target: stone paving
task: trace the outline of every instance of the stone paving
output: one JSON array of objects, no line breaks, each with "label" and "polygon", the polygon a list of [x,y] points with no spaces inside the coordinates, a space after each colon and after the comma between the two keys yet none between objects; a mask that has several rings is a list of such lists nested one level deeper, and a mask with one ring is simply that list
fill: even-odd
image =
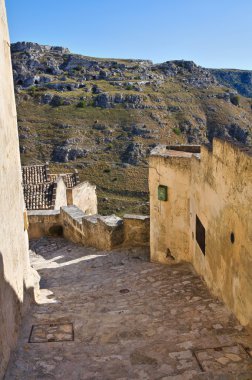
[{"label": "stone paving", "polygon": [[120,250],[107,253],[73,244],[63,239],[43,239],[31,242],[31,247],[36,253],[31,253],[32,264],[41,274],[41,294],[24,319],[17,349],[12,358],[5,380],[59,379],[64,380],[120,380],[133,379],[152,380],[227,379],[252,380],[252,337],[248,331],[242,327],[222,303],[210,295],[205,285],[188,264],[175,264],[170,266],[148,263],[148,252],[142,249]]}]

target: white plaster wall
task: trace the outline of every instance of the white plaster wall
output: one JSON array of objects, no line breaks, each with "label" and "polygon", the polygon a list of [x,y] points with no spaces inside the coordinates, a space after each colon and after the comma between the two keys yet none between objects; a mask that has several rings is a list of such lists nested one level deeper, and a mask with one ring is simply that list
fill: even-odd
[{"label": "white plaster wall", "polygon": [[62,206],[67,206],[67,197],[66,190],[67,192],[66,186],[62,178],[60,176],[57,180],[57,183],[56,196],[54,209],[59,211]]},{"label": "white plaster wall", "polygon": [[29,270],[28,244],[27,233],[24,229],[24,204],[23,193],[21,185],[21,166],[20,162],[16,112],[12,74],[9,37],[6,16],[5,4],[4,0],[0,0],[0,219],[1,217],[0,226],[0,379],[2,377],[7,365],[11,349],[15,346],[24,298],[23,286],[26,281]]},{"label": "white plaster wall", "polygon": [[92,185],[88,182],[83,182],[76,186],[72,189],[72,199],[73,205],[77,206],[80,209],[86,214],[88,215],[92,215],[97,214],[97,201],[96,186]]}]

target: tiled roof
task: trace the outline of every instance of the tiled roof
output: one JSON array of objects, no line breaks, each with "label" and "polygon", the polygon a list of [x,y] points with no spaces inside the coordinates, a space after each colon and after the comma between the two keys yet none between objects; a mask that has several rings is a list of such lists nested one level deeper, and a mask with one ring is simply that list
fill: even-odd
[{"label": "tiled roof", "polygon": [[22,171],[23,185],[34,184],[49,182],[48,177],[48,166],[46,163],[45,165],[41,165],[25,166],[22,167]]},{"label": "tiled roof", "polygon": [[79,184],[79,176],[77,170],[73,173],[59,174],[50,174],[48,164],[43,165],[23,166],[22,171],[23,185],[25,202],[27,210],[38,210],[53,209],[54,207],[56,190],[57,186],[57,180],[60,176],[62,178],[67,188],[72,188],[78,184]]},{"label": "tiled roof", "polygon": [[54,207],[55,199],[56,187],[56,183],[39,183],[41,184],[39,184],[31,185],[33,184],[23,185],[24,193],[24,197],[27,210],[36,210],[51,209]]},{"label": "tiled roof", "polygon": [[57,174],[50,174],[50,180],[53,182],[55,182],[59,176],[62,177],[63,180],[67,188],[72,188],[77,185],[78,185],[80,181],[79,182],[79,177],[78,172],[74,172],[76,173]]}]

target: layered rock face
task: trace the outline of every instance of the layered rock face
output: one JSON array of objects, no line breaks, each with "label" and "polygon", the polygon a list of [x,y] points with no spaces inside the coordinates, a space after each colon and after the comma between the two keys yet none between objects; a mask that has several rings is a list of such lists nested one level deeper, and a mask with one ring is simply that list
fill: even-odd
[{"label": "layered rock face", "polygon": [[[75,169],[79,170],[81,180],[88,180],[97,184],[100,195],[101,213],[125,212],[143,212],[141,204],[148,213],[147,198],[147,157],[151,149],[158,144],[179,144],[183,143],[198,144],[211,142],[214,137],[227,138],[245,145],[252,144],[252,118],[251,99],[239,95],[239,83],[223,77],[213,70],[203,68],[190,61],[177,60],[156,64],[148,60],[118,59],[103,59],[73,54],[67,48],[46,46],[25,42],[12,45],[13,70],[18,108],[18,117],[21,159],[24,165],[37,164],[49,161],[61,172]],[[250,85],[250,72],[242,72],[241,76],[248,89]]]},{"label": "layered rock face", "polygon": [[226,86],[234,88],[238,93],[244,96],[248,97],[252,97],[252,71],[246,70],[234,70],[216,69],[212,69],[211,72],[216,78],[220,83]]},{"label": "layered rock face", "polygon": [[[233,133],[235,124],[244,131],[244,127],[237,123],[228,123],[219,127],[217,121],[214,131],[211,125],[211,117],[207,111],[219,113],[215,107],[209,107],[205,110],[206,118],[196,117],[196,113],[188,116],[195,116],[194,122],[186,120],[180,120],[183,112],[184,94],[188,92],[198,98],[197,103],[201,103],[204,98],[221,100],[236,107],[240,106],[238,93],[248,96],[252,96],[252,89],[251,72],[233,70],[213,70],[203,68],[190,61],[176,60],[154,65],[151,61],[131,60],[116,60],[96,59],[70,53],[69,49],[61,47],[55,47],[26,42],[19,42],[12,45],[13,72],[18,102],[32,100],[41,105],[48,105],[55,107],[75,105],[80,108],[87,107],[109,109],[116,108],[162,111],[167,115],[162,115],[162,120],[167,116],[175,116],[174,127],[179,129],[179,133],[186,134],[188,142],[203,142],[216,136],[225,135],[246,144],[250,131],[246,129],[244,133]],[[182,96],[174,96],[167,99],[168,90],[173,90],[174,95],[178,90],[174,84],[180,84]],[[200,126],[206,130],[206,136],[197,132]],[[231,89],[223,88],[222,85],[233,87]],[[189,128],[185,128],[185,122],[189,123]],[[155,115],[153,120],[157,121],[159,117]],[[71,157],[75,158],[79,156],[73,153]],[[199,90],[200,94],[195,94],[195,90]],[[191,98],[186,102],[192,102]],[[233,116],[231,111],[229,116]]]},{"label": "layered rock face", "polygon": [[[178,75],[185,75],[184,82],[193,86],[201,88],[205,88],[212,85],[218,85],[218,82],[210,71],[201,67],[190,61],[170,61],[160,64],[154,64],[150,61],[132,60],[107,60],[95,59],[74,54],[71,54],[67,48],[46,46],[27,42],[19,42],[12,45],[13,69],[15,84],[23,89],[33,85],[46,85],[47,88],[63,91],[70,91],[83,86],[84,82],[91,80],[105,80],[111,82],[115,85],[141,92],[143,86],[154,84],[158,86],[168,77],[174,77]],[[133,103],[139,101],[140,97],[129,97],[124,100],[122,96],[118,95],[109,99],[114,103],[122,103],[126,102]],[[101,92],[97,86],[93,86],[92,91],[98,94]],[[65,83],[70,78],[74,79],[75,82]],[[55,79],[64,83],[49,83],[55,81]],[[129,79],[125,84],[120,82]],[[97,106],[100,106],[98,99]],[[63,77],[58,78],[59,74]]]}]

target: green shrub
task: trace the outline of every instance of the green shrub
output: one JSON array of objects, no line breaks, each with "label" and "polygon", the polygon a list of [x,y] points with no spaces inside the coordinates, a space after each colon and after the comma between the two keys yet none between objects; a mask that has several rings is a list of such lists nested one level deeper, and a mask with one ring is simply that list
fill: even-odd
[{"label": "green shrub", "polygon": [[82,101],[79,101],[76,106],[79,108],[85,108],[86,107],[86,103],[83,99]]},{"label": "green shrub", "polygon": [[37,89],[36,86],[31,86],[30,88],[29,86],[28,92],[30,95],[34,95]]},{"label": "green shrub", "polygon": [[50,104],[54,107],[59,107],[64,105],[64,101],[60,96],[56,95],[55,94]]},{"label": "green shrub", "polygon": [[88,104],[90,107],[95,107],[95,100],[93,99],[91,99]]},{"label": "green shrub", "polygon": [[131,85],[127,85],[126,88],[126,90],[133,90],[133,86]]},{"label": "green shrub", "polygon": [[238,95],[235,95],[231,96],[230,100],[233,105],[238,106],[240,105],[240,97]]},{"label": "green shrub", "polygon": [[174,126],[173,131],[176,135],[180,135],[181,134],[181,130],[177,127],[175,127]]}]

